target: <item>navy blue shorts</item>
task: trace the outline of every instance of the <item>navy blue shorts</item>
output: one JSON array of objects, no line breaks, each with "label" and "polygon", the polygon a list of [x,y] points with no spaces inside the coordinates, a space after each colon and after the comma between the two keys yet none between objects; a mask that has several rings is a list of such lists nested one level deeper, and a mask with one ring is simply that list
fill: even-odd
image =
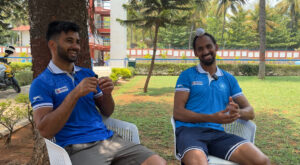
[{"label": "navy blue shorts", "polygon": [[177,156],[181,159],[183,158],[185,153],[191,150],[195,149],[204,151],[206,155],[212,155],[223,159],[228,160],[230,159],[231,155],[235,150],[238,147],[242,144],[249,142],[249,141],[242,138],[238,136],[221,131],[209,128],[189,127],[178,127],[180,128],[176,128],[176,138]]}]

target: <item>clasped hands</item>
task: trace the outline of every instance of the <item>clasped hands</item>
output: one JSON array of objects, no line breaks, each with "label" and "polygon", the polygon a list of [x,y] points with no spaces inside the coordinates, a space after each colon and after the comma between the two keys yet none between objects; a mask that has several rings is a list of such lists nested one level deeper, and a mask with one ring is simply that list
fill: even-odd
[{"label": "clasped hands", "polygon": [[220,111],[216,113],[212,114],[214,122],[217,123],[224,124],[231,123],[238,119],[240,116],[240,110],[239,105],[234,102],[232,98],[233,97],[229,97],[229,102],[225,109],[225,110]]},{"label": "clasped hands", "polygon": [[99,79],[95,77],[86,77],[88,78],[84,78],[76,87],[75,89],[78,93],[80,98],[81,97],[84,96],[91,92],[97,93],[97,86],[98,84],[100,88],[104,95],[110,95],[112,92],[114,88],[114,85],[112,81],[109,77],[100,77]]}]

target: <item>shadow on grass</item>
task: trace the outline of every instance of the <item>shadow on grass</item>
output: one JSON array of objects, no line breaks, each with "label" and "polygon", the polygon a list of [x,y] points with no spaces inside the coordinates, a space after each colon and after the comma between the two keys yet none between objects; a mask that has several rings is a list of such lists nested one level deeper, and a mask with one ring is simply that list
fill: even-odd
[{"label": "shadow on grass", "polygon": [[300,164],[300,137],[299,135],[300,131],[300,127],[294,122],[288,119],[282,117],[276,114],[272,114],[264,112],[262,113],[257,113],[256,116],[255,122],[257,126],[256,139],[256,145],[267,155],[268,155],[272,162],[276,164]]},{"label": "shadow on grass", "polygon": [[174,87],[165,87],[161,88],[148,88],[148,89],[147,93],[143,93],[143,89],[141,92],[136,93],[136,95],[143,96],[157,96],[164,95],[168,93],[174,93],[175,89]]}]

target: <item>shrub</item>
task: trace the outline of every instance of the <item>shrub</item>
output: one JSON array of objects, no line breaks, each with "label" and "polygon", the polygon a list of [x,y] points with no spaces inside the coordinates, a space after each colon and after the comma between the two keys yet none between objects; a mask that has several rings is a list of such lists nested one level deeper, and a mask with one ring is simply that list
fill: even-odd
[{"label": "shrub", "polygon": [[110,75],[110,77],[112,80],[114,84],[116,84],[118,80],[118,77],[116,73],[112,72]]},{"label": "shrub", "polygon": [[15,126],[17,122],[25,116],[25,114],[23,110],[18,107],[11,107],[11,101],[8,101],[0,103],[0,124],[4,126],[7,130],[8,128],[9,133],[5,141],[5,145],[8,147],[11,141],[11,137]]},{"label": "shrub", "polygon": [[135,68],[131,67],[128,67],[128,68],[130,71],[132,76],[136,75],[135,74]]},{"label": "shrub", "polygon": [[120,70],[121,74],[121,78],[126,79],[132,77],[132,75],[129,69],[127,68],[123,68]]},{"label": "shrub", "polygon": [[32,132],[34,128],[33,113],[33,108],[32,110],[29,98],[29,95],[27,94],[20,93],[20,95],[19,93],[15,99],[17,103],[21,103],[25,104],[26,108],[26,114],[27,118],[31,124],[32,128]]},{"label": "shrub", "polygon": [[31,70],[32,64],[31,62],[11,62],[10,66],[12,67],[12,71],[15,72],[19,72],[23,70]]},{"label": "shrub", "polygon": [[33,72],[29,70],[23,70],[21,71],[20,71],[16,73],[15,72],[15,77],[17,80],[20,86],[28,85],[31,84],[31,83],[33,79]]},{"label": "shrub", "polygon": [[148,54],[147,54],[142,58],[148,59],[152,59],[152,55]]},{"label": "shrub", "polygon": [[131,67],[127,68],[112,68],[112,72],[110,76],[110,77],[115,84],[117,83],[118,79],[123,78],[121,79],[126,79],[132,77],[134,75],[135,69]]}]

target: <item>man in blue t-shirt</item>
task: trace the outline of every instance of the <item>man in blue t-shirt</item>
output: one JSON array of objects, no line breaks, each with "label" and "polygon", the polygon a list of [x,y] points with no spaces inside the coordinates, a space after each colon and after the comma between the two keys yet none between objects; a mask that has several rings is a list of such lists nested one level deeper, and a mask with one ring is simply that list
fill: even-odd
[{"label": "man in blue t-shirt", "polygon": [[111,79],[107,77],[98,78],[92,70],[80,67],[74,65],[80,49],[79,26],[73,23],[62,21],[54,21],[49,24],[46,37],[52,58],[47,68],[32,83],[29,96],[33,109],[34,121],[41,135],[46,138],[53,138],[57,144],[65,148],[69,154],[73,165],[81,165],[85,164],[92,165],[102,165],[117,164],[121,165],[128,164],[132,165],[143,164],[161,165],[166,164],[165,160],[144,146],[123,140],[119,135],[106,128],[102,121],[102,117],[96,107],[100,110],[102,115],[109,117],[113,112],[115,107],[112,93],[114,86]]},{"label": "man in blue t-shirt", "polygon": [[196,164],[203,165],[208,164],[207,155],[212,155],[241,164],[266,165],[270,164],[268,157],[261,152],[257,147],[248,141],[238,136],[226,133],[220,124],[233,122],[238,119],[251,120],[254,118],[254,112],[252,107],[244,96],[240,87],[236,79],[229,73],[217,67],[215,58],[218,47],[213,36],[207,33],[201,28],[197,30],[193,43],[194,52],[195,56],[199,58],[200,62],[197,66],[189,68],[181,73],[177,81],[174,102],[174,109],[173,113],[176,124],[176,137],[177,155],[185,165]]}]

